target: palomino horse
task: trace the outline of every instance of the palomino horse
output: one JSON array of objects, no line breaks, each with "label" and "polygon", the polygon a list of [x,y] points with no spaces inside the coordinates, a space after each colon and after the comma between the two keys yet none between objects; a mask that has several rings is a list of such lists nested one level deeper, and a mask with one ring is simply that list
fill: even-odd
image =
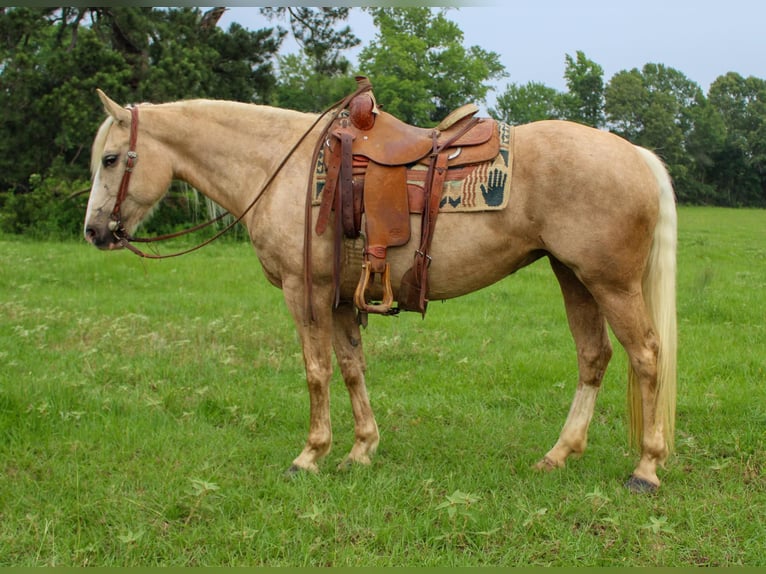
[{"label": "palomino horse", "polygon": [[[632,441],[640,448],[640,460],[627,484],[634,491],[654,490],[661,484],[656,472],[671,452],[675,413],[676,320],[675,316],[676,212],[672,184],[658,157],[610,133],[566,122],[548,121],[515,127],[510,205],[501,211],[441,214],[432,241],[428,299],[450,299],[486,287],[546,255],[559,282],[578,357],[579,378],[571,407],[557,442],[536,465],[543,471],[563,467],[568,456],[583,454],[599,388],[612,353],[607,324],[628,354],[630,427]],[[186,181],[235,216],[241,215],[268,280],[282,290],[300,335],[310,398],[310,427],[306,445],[290,469],[315,471],[331,446],[329,395],[333,348],[350,396],[355,422],[355,442],[344,463],[369,463],[380,437],[365,385],[365,362],[353,298],[360,267],[346,264],[342,271],[341,304],[334,305],[332,231],[313,238],[313,319],[304,303],[304,228],[306,217],[306,189],[312,170],[313,150],[323,126],[318,116],[266,106],[220,101],[198,100],[125,108],[98,92],[108,115],[98,132],[92,149],[92,185],[84,228],[86,240],[100,249],[118,249],[159,201],[174,178]],[[389,257],[394,294],[418,244],[419,217],[412,217],[413,239],[405,246],[390,249]],[[361,257],[351,242],[344,243],[344,261]]]}]

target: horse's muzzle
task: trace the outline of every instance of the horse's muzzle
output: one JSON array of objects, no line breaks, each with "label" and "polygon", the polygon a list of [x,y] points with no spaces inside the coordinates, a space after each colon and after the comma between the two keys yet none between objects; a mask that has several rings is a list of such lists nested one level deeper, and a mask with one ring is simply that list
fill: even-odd
[{"label": "horse's muzzle", "polygon": [[107,228],[98,228],[91,226],[86,226],[84,233],[85,239],[87,242],[102,250],[109,250],[122,249],[123,245],[119,242],[112,231]]}]

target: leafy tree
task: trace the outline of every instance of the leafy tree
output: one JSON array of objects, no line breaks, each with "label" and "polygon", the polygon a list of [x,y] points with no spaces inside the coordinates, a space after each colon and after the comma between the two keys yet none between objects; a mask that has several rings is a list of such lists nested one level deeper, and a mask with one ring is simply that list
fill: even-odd
[{"label": "leafy tree", "polygon": [[736,73],[732,72],[718,78],[711,86],[708,97],[711,105],[719,115],[724,125],[724,142],[715,157],[716,170],[713,175],[720,191],[729,205],[753,205],[766,206],[766,80],[753,77],[745,78]]},{"label": "leafy tree", "polygon": [[568,54],[565,57],[566,66],[564,75],[568,88],[568,92],[562,96],[561,106],[563,113],[563,118],[594,127],[602,127],[604,119],[604,93],[603,68],[593,61],[588,59],[582,51],[577,51],[576,59]]},{"label": "leafy tree", "polygon": [[[82,30],[76,35],[68,33],[66,15],[57,16],[49,10],[12,9],[0,14],[0,27],[19,25],[14,36],[6,35],[0,78],[0,108],[3,112],[0,128],[0,191],[29,191],[29,176],[55,166],[61,176],[76,176],[87,163],[87,142],[95,130],[93,110],[84,95],[89,92],[95,99],[95,87],[125,80],[125,70],[118,55],[105,48],[91,30]],[[113,70],[111,77],[105,70]]]},{"label": "leafy tree", "polygon": [[349,75],[351,64],[341,53],[358,45],[361,41],[345,26],[336,31],[337,24],[348,17],[349,8],[320,8],[290,7],[286,8],[265,8],[261,11],[268,17],[289,17],[292,32],[301,49],[299,54],[290,54],[279,58],[279,79],[276,89],[275,103],[279,106],[297,110],[318,112],[340,99],[354,89],[354,80]]},{"label": "leafy tree", "polygon": [[485,51],[477,46],[463,47],[463,32],[456,24],[446,18],[446,9],[433,10],[427,7],[408,7],[404,8],[369,8],[378,31],[374,40],[362,50],[359,56],[359,72],[370,77],[379,103],[385,110],[410,123],[421,125],[434,125],[454,109],[470,101],[483,102],[490,88],[488,81],[505,75],[497,53]]},{"label": "leafy tree", "polygon": [[514,83],[508,85],[503,93],[498,96],[496,103],[497,107],[489,110],[490,115],[503,122],[513,125],[518,125],[546,119],[559,119],[561,114],[560,110],[561,94],[556,90],[541,83],[529,82],[521,86]]},{"label": "leafy tree", "polygon": [[339,30],[334,29],[337,23],[348,18],[349,8],[333,7],[314,8],[302,7],[287,7],[285,8],[265,8],[260,11],[269,17],[283,17],[288,14],[292,32],[295,39],[301,47],[301,52],[305,55],[312,70],[317,74],[322,74],[331,76],[348,74],[350,63],[341,53],[359,45],[360,41],[352,32],[348,24]]},{"label": "leafy tree", "polygon": [[[250,32],[234,22],[226,33],[215,26],[216,17],[211,18],[196,8],[164,10],[149,8],[115,7],[93,9],[94,19],[93,27],[105,44],[123,56],[129,65],[131,76],[128,82],[130,96],[139,100],[160,101],[196,97],[220,97],[260,103],[268,101],[275,82],[272,62],[284,35],[269,28]],[[220,15],[215,9],[210,13]]]},{"label": "leafy tree", "polygon": [[302,111],[313,112],[323,111],[326,107],[338,101],[355,89],[355,80],[349,76],[329,76],[316,73],[311,66],[309,59],[305,55],[295,54],[289,54],[279,58],[280,75],[276,89],[275,104],[281,107]]},{"label": "leafy tree", "polygon": [[698,177],[699,169],[686,143],[699,131],[699,120],[704,117],[705,97],[699,86],[687,78],[679,71],[660,64],[646,64],[641,71],[637,69],[619,72],[610,81],[605,93],[605,108],[608,125],[611,129],[634,143],[656,151],[666,162],[675,181],[679,198],[685,201],[706,202],[713,190],[701,183]]},{"label": "leafy tree", "polygon": [[[0,8],[0,160],[0,226],[15,232],[30,228],[32,214],[47,218],[40,205],[53,205],[52,210],[61,212],[71,193],[88,187],[89,146],[104,113],[94,91],[98,86],[120,101],[163,101],[195,97],[218,97],[257,102],[269,101],[276,81],[271,63],[283,37],[270,29],[251,32],[234,23],[226,33],[215,25],[221,9],[202,14],[198,8],[164,9],[129,7],[86,8],[82,7],[45,8]],[[68,225],[73,232],[79,229],[79,220]]]}]

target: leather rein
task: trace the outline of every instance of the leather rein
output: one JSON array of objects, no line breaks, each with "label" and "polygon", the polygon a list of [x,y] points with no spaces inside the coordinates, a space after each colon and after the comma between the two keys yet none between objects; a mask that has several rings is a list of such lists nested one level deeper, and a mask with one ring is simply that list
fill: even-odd
[{"label": "leather rein", "polygon": [[[109,228],[120,245],[142,258],[157,259],[163,259],[175,257],[196,251],[217,239],[237,224],[252,208],[287,160],[292,154],[293,148],[278,169],[239,218],[229,224],[211,238],[196,246],[179,252],[164,255],[147,253],[137,248],[131,243],[152,243],[171,239],[183,236],[205,228],[223,219],[229,212],[224,212],[215,218],[190,228],[175,233],[149,238],[134,237],[129,234],[122,223],[121,207],[126,198],[131,177],[138,159],[138,154],[136,150],[137,142],[139,118],[139,108],[135,106],[128,107],[131,113],[131,123],[129,145],[126,160],[126,166],[121,181],[114,207],[110,216]],[[302,138],[295,147],[299,144]]]},{"label": "leather rein", "polygon": [[138,134],[139,110],[138,106],[130,106],[131,120],[130,135],[126,163],[114,207],[110,215],[109,228],[120,245],[142,258],[155,259],[164,259],[181,256],[198,250],[219,238],[243,220],[246,215],[251,211],[297,149],[325,116],[334,109],[337,110],[334,117],[323,130],[320,141],[326,137],[331,125],[346,106],[349,100],[362,91],[366,91],[369,87],[358,90],[325,109],[290,149],[241,215],[227,225],[210,238],[191,248],[165,255],[147,253],[137,248],[133,243],[152,243],[177,238],[200,230],[220,221],[230,213],[225,212],[206,222],[178,232],[150,238],[132,237],[124,227],[121,215],[121,207],[127,197],[131,177],[139,158],[136,150]]}]

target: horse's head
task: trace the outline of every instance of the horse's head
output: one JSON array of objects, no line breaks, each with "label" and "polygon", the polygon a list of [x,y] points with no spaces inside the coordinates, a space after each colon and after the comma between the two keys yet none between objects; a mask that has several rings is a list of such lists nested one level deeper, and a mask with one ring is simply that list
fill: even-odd
[{"label": "horse's head", "polygon": [[[120,234],[131,234],[163,196],[172,181],[172,167],[166,150],[162,150],[162,144],[143,127],[138,125],[138,113],[119,105],[97,90],[108,116],[99,129],[93,144],[91,160],[92,184],[85,220],[84,231],[86,240],[101,249],[115,249],[121,247]],[[142,107],[141,119],[146,108]]]}]

